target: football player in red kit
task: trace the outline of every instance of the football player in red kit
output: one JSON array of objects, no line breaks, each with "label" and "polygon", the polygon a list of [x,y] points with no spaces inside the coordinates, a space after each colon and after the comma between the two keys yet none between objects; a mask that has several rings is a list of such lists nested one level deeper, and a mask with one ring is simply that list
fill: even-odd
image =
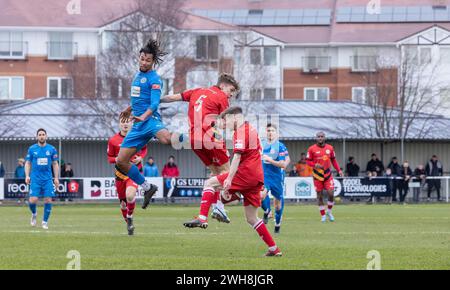
[{"label": "football player in red kit", "polygon": [[[213,177],[229,171],[229,154],[224,143],[216,129],[216,121],[218,116],[229,107],[229,99],[239,91],[239,85],[233,76],[224,73],[220,75],[216,85],[208,88],[199,88],[188,90],[180,94],[170,95],[161,98],[161,103],[166,103],[178,101],[182,101],[189,102],[189,108],[188,113],[190,124],[190,137],[191,147],[194,152],[210,170]],[[201,205],[205,210],[199,212],[202,219],[207,220],[210,206],[213,205],[213,210],[212,217],[221,222],[229,223],[230,221],[224,209],[223,204],[220,199],[220,191],[215,193],[205,192],[202,198]]]},{"label": "football player in red kit", "polygon": [[[120,204],[122,215],[127,225],[128,235],[134,235],[133,214],[136,203],[136,193],[139,186],[127,176],[123,175],[122,176],[116,175],[116,179],[115,184]],[[108,158],[108,163],[115,164],[122,143],[125,137],[131,128],[132,124],[131,119],[120,119],[120,132],[109,139],[107,152]],[[147,153],[147,147],[145,146],[135,155],[134,155],[131,161],[133,163],[142,171],[142,161],[145,157]]]},{"label": "football player in red kit", "polygon": [[[322,222],[326,222],[326,217],[327,215],[332,223],[335,219],[332,214],[332,210],[334,203],[334,182],[331,170],[331,164],[338,172],[339,176],[343,177],[343,173],[336,159],[335,152],[333,146],[325,143],[325,132],[318,132],[316,135],[316,144],[309,147],[306,160],[308,165],[313,169],[313,174],[314,184],[317,194],[320,213],[322,217]],[[326,213],[322,194],[323,190],[326,190],[328,194],[328,210]]]},{"label": "football player in red kit", "polygon": [[[261,205],[261,197],[260,193],[263,188],[264,180],[261,155],[262,155],[262,150],[257,130],[244,120],[242,109],[239,107],[230,107],[221,114],[221,122],[227,128],[234,132],[233,139],[234,155],[231,164],[229,172],[212,177],[205,182],[203,194],[208,193],[212,194],[223,188],[223,202],[228,202],[238,198],[236,194],[241,194],[243,198],[246,220],[256,231],[269,248],[265,256],[281,256],[282,254],[265,225],[262,219],[257,217],[258,209]],[[188,222],[183,225],[190,228],[196,227],[207,228],[207,221],[200,217],[198,217]]]}]

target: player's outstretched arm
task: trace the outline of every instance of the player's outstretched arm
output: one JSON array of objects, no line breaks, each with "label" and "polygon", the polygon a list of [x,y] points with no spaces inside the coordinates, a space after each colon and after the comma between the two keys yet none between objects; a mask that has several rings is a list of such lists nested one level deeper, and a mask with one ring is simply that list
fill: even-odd
[{"label": "player's outstretched arm", "polygon": [[233,179],[238,169],[240,162],[241,158],[241,154],[239,153],[235,153],[232,160],[230,167],[230,170],[227,178],[224,183],[224,190],[227,191],[230,187]]},{"label": "player's outstretched arm", "polygon": [[162,97],[160,102],[163,103],[168,103],[182,101],[182,97],[181,94],[176,94],[172,95],[167,95],[163,97]]}]

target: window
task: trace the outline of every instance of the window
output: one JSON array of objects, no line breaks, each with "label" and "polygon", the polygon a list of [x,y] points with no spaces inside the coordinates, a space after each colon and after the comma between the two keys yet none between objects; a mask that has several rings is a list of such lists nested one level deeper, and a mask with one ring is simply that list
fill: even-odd
[{"label": "window", "polygon": [[305,88],[304,91],[304,100],[311,101],[328,101],[329,99],[329,88]]},{"label": "window", "polygon": [[276,47],[260,47],[256,48],[252,48],[250,51],[250,61],[252,65],[260,65],[264,64],[266,66],[273,66],[277,64],[277,51]]},{"label": "window", "polygon": [[446,88],[441,88],[440,91],[440,103],[445,107],[449,107],[450,105],[450,87]]},{"label": "window", "polygon": [[274,100],[276,99],[277,91],[275,88],[267,88],[265,89],[264,90],[264,100]]},{"label": "window", "polygon": [[48,59],[74,59],[74,49],[75,45],[73,42],[73,33],[65,32],[49,32],[48,55]]},{"label": "window", "polygon": [[440,47],[440,62],[444,64],[450,64],[450,47]]},{"label": "window", "polygon": [[0,100],[11,100],[24,99],[24,78],[22,77],[0,77]]},{"label": "window", "polygon": [[420,47],[419,49],[419,53],[420,63],[421,65],[425,65],[431,63],[431,47]]},{"label": "window", "polygon": [[259,48],[254,48],[250,50],[250,60],[252,65],[261,65],[261,49]]},{"label": "window", "polygon": [[262,98],[262,90],[260,89],[251,89],[250,94],[250,100],[261,100]]},{"label": "window", "polygon": [[[68,78],[52,77],[48,79],[48,85],[47,96],[50,98],[72,98],[73,96],[73,88],[72,79]],[[117,90],[115,96],[116,98],[117,96]]]},{"label": "window", "polygon": [[264,50],[264,65],[269,66],[273,66],[277,64],[277,51],[276,47],[265,47]]},{"label": "window", "polygon": [[4,31],[6,32],[0,32],[0,58],[8,58],[6,59],[14,58],[18,58],[20,59],[25,57],[25,52],[23,38],[23,32],[10,32]]},{"label": "window", "polygon": [[203,35],[197,37],[196,46],[196,59],[199,60],[218,60],[219,58],[219,49],[218,36],[212,35]]},{"label": "window", "polygon": [[369,47],[358,47],[354,48],[354,54],[351,58],[352,71],[356,72],[367,71],[376,71],[377,61],[377,52],[375,48]]},{"label": "window", "polygon": [[357,103],[366,104],[370,104],[373,99],[374,99],[376,91],[376,87],[353,87],[352,90],[352,101]]}]

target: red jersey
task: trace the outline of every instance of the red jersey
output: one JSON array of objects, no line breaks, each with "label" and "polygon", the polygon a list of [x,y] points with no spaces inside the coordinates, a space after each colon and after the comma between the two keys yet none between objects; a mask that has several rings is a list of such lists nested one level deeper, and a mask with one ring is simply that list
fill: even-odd
[{"label": "red jersey", "polygon": [[[318,180],[323,181],[329,179],[331,176],[331,166],[333,165],[337,171],[341,171],[338,163],[335,156],[335,152],[333,146],[328,144],[324,144],[324,146],[320,146],[316,144],[309,147],[306,159],[308,165],[313,168],[313,177]],[[319,164],[324,168],[322,169],[316,169],[314,165]]]},{"label": "red jersey", "polygon": [[248,187],[258,186],[258,184],[264,184],[264,179],[261,156],[262,150],[257,130],[251,126],[247,121],[243,125],[234,132],[233,141],[234,144],[232,152],[241,154],[241,160],[237,172],[232,181],[234,183]]},{"label": "red jersey", "polygon": [[[112,164],[113,164],[117,161],[115,160],[119,153],[121,145],[125,137],[120,134],[120,132],[115,135],[109,139],[108,144],[107,152],[108,158],[108,162]],[[133,156],[131,160],[133,160],[138,156],[142,157],[144,159],[147,154],[147,146],[144,146],[138,153]],[[142,162],[137,165],[140,171],[142,168]]]},{"label": "red jersey", "polygon": [[191,140],[194,135],[194,129],[200,127],[202,128],[201,135],[195,138],[196,139],[203,138],[204,133],[208,131],[213,126],[217,116],[229,107],[229,103],[228,98],[225,93],[217,86],[213,86],[209,88],[199,88],[185,91],[181,94],[183,101],[189,102],[189,107],[188,114],[190,122],[191,132]]}]

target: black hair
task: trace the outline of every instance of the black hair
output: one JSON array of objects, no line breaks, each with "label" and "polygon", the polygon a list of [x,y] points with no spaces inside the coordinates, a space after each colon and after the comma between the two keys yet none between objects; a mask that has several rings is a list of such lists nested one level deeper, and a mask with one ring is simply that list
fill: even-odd
[{"label": "black hair", "polygon": [[268,123],[266,127],[267,128],[275,128],[273,129],[277,130],[277,126],[271,123]]},{"label": "black hair", "polygon": [[174,159],[176,158],[172,155],[170,155],[169,158],[170,160],[170,158]]},{"label": "black hair", "polygon": [[47,134],[46,130],[42,128],[39,128],[37,131],[36,135],[40,134],[38,133],[41,132],[45,132],[43,133]]},{"label": "black hair", "polygon": [[150,39],[145,46],[141,48],[140,53],[151,54],[152,54],[153,58],[155,64],[158,65],[162,62],[162,57],[166,55],[167,55],[167,53],[162,51],[160,47],[160,43],[156,40]]},{"label": "black hair", "polygon": [[230,107],[221,113],[220,117],[223,118],[224,118],[228,115],[244,114],[243,113],[243,111],[241,107],[235,106],[234,107]]}]

